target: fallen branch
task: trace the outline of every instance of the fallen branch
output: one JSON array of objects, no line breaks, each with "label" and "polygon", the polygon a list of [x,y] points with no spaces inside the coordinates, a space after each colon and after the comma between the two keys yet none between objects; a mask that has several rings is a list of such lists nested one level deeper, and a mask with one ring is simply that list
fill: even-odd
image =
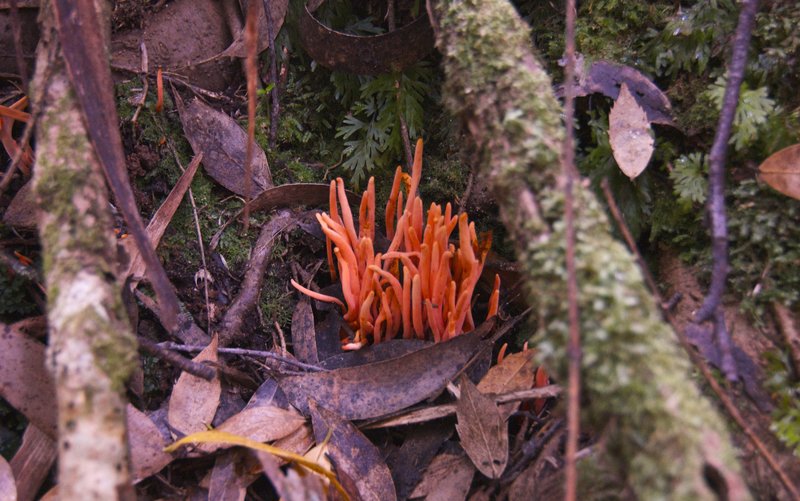
[{"label": "fallen branch", "polygon": [[743,0],[738,22],[734,38],[731,58],[728,68],[728,77],[719,119],[714,140],[709,157],[709,185],[708,206],[711,222],[712,252],[713,260],[711,282],[708,293],[702,305],[695,315],[694,322],[698,324],[713,318],[715,325],[715,336],[722,355],[721,369],[729,380],[734,381],[739,378],[732,352],[731,341],[725,325],[724,313],[721,308],[721,301],[729,269],[728,254],[728,237],[724,190],[725,184],[725,166],[728,144],[739,99],[740,88],[744,77],[751,34],[758,5],[758,0]]},{"label": "fallen branch", "polygon": [[[246,356],[269,358],[308,371],[312,371],[316,372],[325,371],[323,368],[313,365],[301,362],[293,358],[280,355],[271,351],[256,350],[237,348],[226,348],[222,347],[217,349],[218,353]],[[178,351],[195,352],[199,352],[206,348],[206,346],[196,345],[185,345],[169,342],[157,344],[161,348]]]}]

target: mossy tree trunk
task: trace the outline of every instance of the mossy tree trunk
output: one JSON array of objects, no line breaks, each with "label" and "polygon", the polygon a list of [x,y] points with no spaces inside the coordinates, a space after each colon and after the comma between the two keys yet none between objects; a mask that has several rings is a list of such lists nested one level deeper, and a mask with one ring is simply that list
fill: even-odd
[{"label": "mossy tree trunk", "polygon": [[[621,489],[630,488],[638,499],[715,499],[722,491],[736,500],[749,497],[738,474],[738,465],[722,419],[691,380],[691,368],[648,290],[631,254],[612,237],[606,215],[594,195],[583,186],[576,187],[576,251],[583,346],[583,422],[601,438],[605,448],[584,464],[584,474],[596,466]],[[480,148],[482,172],[488,176],[503,219],[514,240],[527,283],[530,301],[545,327],[538,345],[560,381],[567,381],[567,309],[563,194],[560,177],[560,155],[564,133],[560,106],[553,93],[550,79],[533,53],[529,29],[506,0],[442,0],[431,5],[446,76],[444,93],[449,109],[464,120],[471,135]],[[598,494],[596,477],[587,476],[592,492],[584,491],[583,500]],[[723,486],[709,486],[707,473],[715,471]]]},{"label": "mossy tree trunk", "polygon": [[34,181],[40,208],[39,226],[48,299],[49,350],[48,360],[56,385],[58,414],[59,494],[60,499],[119,499],[132,497],[126,436],[124,385],[136,361],[136,344],[120,296],[121,289],[116,280],[116,245],[106,185],[102,171],[89,140],[60,52],[49,2],[42,2],[42,34],[32,95],[42,98],[33,104],[40,111],[37,132],[37,156]]}]

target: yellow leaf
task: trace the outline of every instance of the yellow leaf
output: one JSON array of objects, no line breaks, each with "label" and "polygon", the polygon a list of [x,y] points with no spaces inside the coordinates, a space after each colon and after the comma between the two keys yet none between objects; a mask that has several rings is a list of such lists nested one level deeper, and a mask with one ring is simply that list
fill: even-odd
[{"label": "yellow leaf", "polygon": [[223,444],[233,446],[240,446],[269,453],[279,458],[299,464],[329,479],[345,501],[349,501],[350,497],[338,481],[334,473],[314,462],[294,453],[240,436],[225,432],[212,430],[194,433],[186,436],[165,448],[164,451],[170,453],[187,444]]}]

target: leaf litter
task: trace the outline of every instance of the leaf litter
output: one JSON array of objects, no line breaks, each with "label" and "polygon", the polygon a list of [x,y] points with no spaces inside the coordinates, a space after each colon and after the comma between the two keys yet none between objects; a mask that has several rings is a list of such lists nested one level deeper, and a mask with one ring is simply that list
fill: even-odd
[{"label": "leaf litter", "polygon": [[[452,418],[463,401],[453,403],[441,390],[478,359],[487,360],[497,330],[495,321],[489,321],[447,343],[437,344],[415,339],[393,340],[347,354],[326,346],[321,333],[342,329],[341,315],[334,309],[319,308],[318,301],[299,301],[292,326],[294,354],[300,361],[319,365],[320,372],[301,372],[287,364],[271,370],[278,380],[267,379],[245,408],[234,406],[232,410],[221,403],[221,396],[239,392],[232,360],[217,351],[225,330],[212,337],[200,329],[186,312],[181,313],[181,329],[175,333],[183,342],[208,345],[192,361],[212,368],[218,373],[210,381],[192,374],[188,367],[179,373],[168,399],[158,411],[142,411],[141,401],[127,408],[133,480],[140,483],[169,466],[178,457],[214,456],[215,460],[204,481],[210,495],[241,497],[262,470],[286,499],[302,499],[286,492],[322,493],[328,497],[336,489],[340,498],[388,499],[407,498],[423,477],[431,485],[442,484],[440,495],[464,496],[475,469],[455,438]],[[158,247],[201,163],[211,178],[234,194],[243,195],[243,161],[247,138],[239,124],[229,116],[194,98],[186,104],[175,94],[185,134],[197,155],[149,222],[146,232],[152,249]],[[15,350],[4,354],[10,362],[0,364],[0,394],[38,425],[54,434],[55,416],[46,409],[52,403],[53,383],[44,367],[44,346],[12,329],[13,343],[26,356],[12,360]],[[274,187],[265,151],[257,149],[252,181],[255,195],[250,209],[266,214],[275,209],[324,204],[328,201],[328,184],[293,184]],[[483,392],[508,394],[533,387],[530,358],[511,356],[482,380]],[[409,423],[424,423],[392,434],[403,437],[392,471],[384,458],[387,448],[381,437],[387,430],[369,430],[361,420],[389,419],[414,407],[433,410],[433,416]],[[146,269],[132,240],[120,240],[130,260],[121,262],[134,290]],[[264,246],[248,262],[263,279],[265,266],[272,258],[272,247]],[[164,306],[137,289],[138,300],[167,325]],[[315,238],[324,237],[316,225],[302,223],[303,217],[295,214],[286,217]],[[441,464],[452,466],[449,478],[438,481],[426,468],[436,472]],[[298,459],[303,454],[315,455],[320,465],[329,460],[334,472]],[[468,419],[461,408],[459,422],[486,422],[475,406]],[[482,400],[494,420],[499,413],[494,394]],[[21,227],[31,225],[30,212],[23,204],[25,193],[19,193],[22,219]],[[355,208],[363,205],[359,196],[344,189],[342,197]],[[500,419],[503,425],[518,406],[512,399]],[[304,468],[317,469],[327,480],[305,474]],[[175,454],[178,445],[195,444],[184,453]],[[284,237],[281,231],[272,231],[269,241]],[[324,456],[307,452],[316,444]],[[263,281],[246,287],[259,292]],[[466,392],[461,400],[482,399]],[[255,295],[246,300],[248,310],[253,307]],[[389,244],[377,238],[376,249]],[[220,232],[212,241],[212,249],[218,245]],[[232,445],[258,451],[254,455]],[[214,431],[207,431],[211,424],[220,422]],[[470,370],[477,381],[480,373]],[[36,396],[24,392],[33,388]]]}]

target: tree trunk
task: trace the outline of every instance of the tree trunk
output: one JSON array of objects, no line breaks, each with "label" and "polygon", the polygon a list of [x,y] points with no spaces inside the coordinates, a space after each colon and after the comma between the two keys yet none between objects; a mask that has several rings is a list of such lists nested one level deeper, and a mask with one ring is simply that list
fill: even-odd
[{"label": "tree trunk", "polygon": [[126,438],[124,385],[136,361],[136,342],[127,319],[116,280],[116,245],[104,176],[89,140],[60,52],[50,2],[42,2],[42,32],[32,93],[39,116],[37,131],[37,158],[34,181],[40,208],[39,226],[48,299],[49,348],[48,363],[56,384],[58,414],[59,494],[60,499],[118,499],[132,497]]},{"label": "tree trunk", "polygon": [[[631,488],[638,499],[714,499],[721,494],[736,500],[749,497],[740,478],[735,453],[728,440],[723,420],[691,380],[691,368],[645,285],[632,255],[611,236],[606,215],[594,195],[583,186],[576,186],[576,259],[583,344],[582,382],[584,389],[582,419],[605,446],[588,463],[584,461],[582,484],[589,488],[580,499],[598,496],[598,476],[589,474],[590,469],[603,472],[603,485],[613,478],[617,488]],[[551,81],[532,51],[529,29],[506,0],[441,0],[433,10],[439,51],[443,54],[446,79],[444,94],[448,107],[465,121],[469,132],[480,148],[482,173],[488,175],[504,221],[514,241],[539,325],[545,326],[537,346],[560,381],[567,380],[567,306],[563,198],[559,160],[564,133],[560,105],[553,95]],[[708,476],[721,480],[712,486],[707,480]]]}]

